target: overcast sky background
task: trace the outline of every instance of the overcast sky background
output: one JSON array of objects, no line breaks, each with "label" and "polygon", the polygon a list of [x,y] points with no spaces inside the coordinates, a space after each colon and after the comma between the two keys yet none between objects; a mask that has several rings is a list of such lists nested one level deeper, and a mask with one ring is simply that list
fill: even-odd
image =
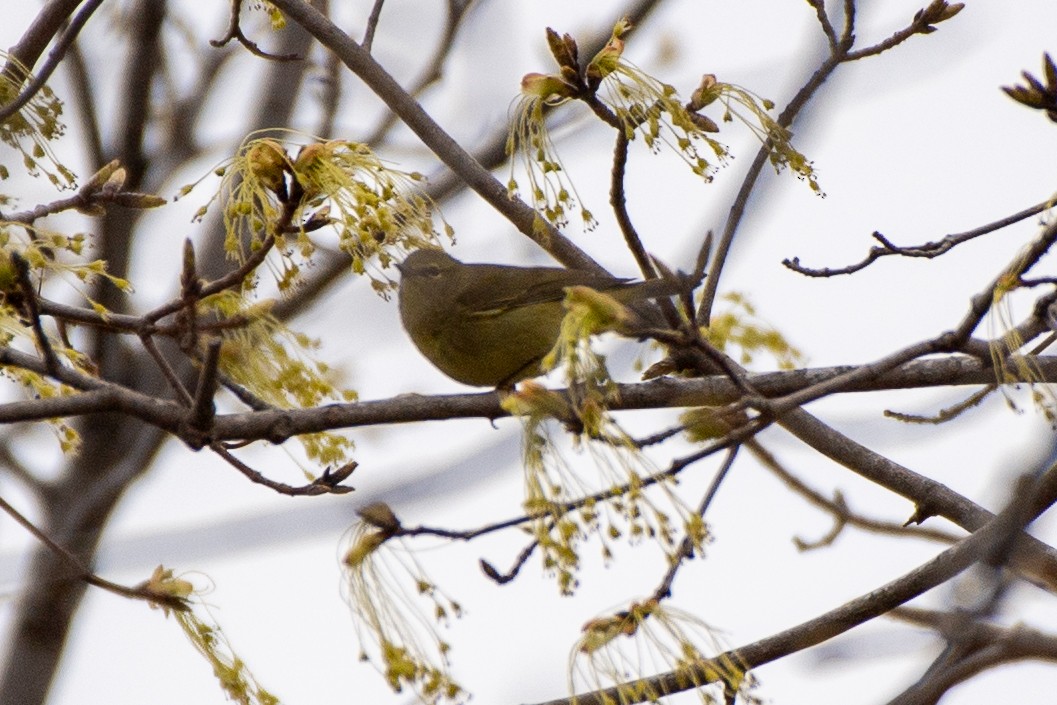
[{"label": "overcast sky background", "polygon": [[[816,163],[824,199],[787,174],[765,176],[752,204],[720,289],[748,294],[760,313],[804,351],[811,366],[863,363],[946,329],[965,312],[968,300],[1038,231],[1034,220],[994,233],[934,261],[887,259],[852,277],[812,281],[781,267],[782,258],[798,256],[806,266],[842,266],[864,256],[877,229],[899,244],[921,243],[999,219],[1053,194],[1057,127],[1008,99],[998,87],[1015,83],[1024,68],[1038,75],[1043,51],[1056,52],[1057,2],[1022,0],[1016,3],[972,2],[957,19],[882,56],[841,68],[797,126],[795,144]],[[114,517],[97,569],[110,580],[135,584],[161,563],[214,588],[205,599],[231,642],[259,680],[285,703],[406,703],[410,695],[393,696],[369,666],[360,663],[352,620],[339,592],[342,537],[360,505],[385,498],[405,523],[467,528],[520,513],[519,424],[506,418],[493,427],[481,420],[358,430],[353,495],[289,499],[252,484],[207,455],[170,443],[154,472],[134,487]],[[795,625],[902,574],[938,551],[936,545],[848,533],[829,549],[800,554],[790,539],[825,535],[831,523],[744,456],[724,486],[707,518],[716,538],[705,559],[682,570],[673,602],[710,623],[730,648]],[[619,545],[614,563],[603,569],[594,543],[584,549],[583,586],[574,598],[562,598],[534,560],[511,585],[495,586],[476,567],[482,556],[505,570],[523,545],[519,534],[452,546],[428,540],[420,557],[428,573],[468,611],[449,631],[456,676],[482,704],[510,705],[562,697],[569,651],[584,621],[650,593],[663,571],[663,559],[647,546]],[[1052,454],[1053,435],[1022,393],[1013,393],[1026,413],[1012,413],[1000,395],[944,427],[908,427],[881,417],[883,409],[929,414],[962,398],[960,393],[922,391],[846,396],[811,404],[812,411],[848,435],[993,509],[1003,505],[1010,479]],[[629,58],[688,94],[706,72],[784,104],[817,63],[824,44],[811,10],[803,1],[673,1],[627,42]],[[160,612],[91,588],[80,611],[51,704],[225,703],[208,666]],[[464,30],[442,89],[422,100],[444,127],[470,145],[502,122],[523,73],[552,70],[542,34],[546,26],[577,35],[612,25],[621,4],[606,2],[482,2]],[[758,670],[759,696],[776,703],[881,704],[915,680],[942,646],[925,633],[880,620],[823,646]],[[396,308],[350,275],[298,327],[323,339],[322,357],[342,368],[363,399],[464,390],[418,356],[400,329]],[[706,187],[673,157],[634,149],[629,168],[629,207],[653,254],[686,269],[706,229],[719,230],[756,145],[744,129],[730,128],[721,137],[737,157]],[[569,233],[616,274],[636,274],[606,213],[611,134],[574,106],[564,118],[564,160],[580,194],[603,223],[594,233]],[[463,260],[545,264],[547,258],[471,194],[444,205],[445,216],[458,232],[454,253]],[[859,511],[902,521],[912,512],[909,504],[861,480],[772,428],[760,440],[814,486],[828,493],[839,488]],[[156,234],[142,248],[134,280],[146,308],[172,293],[181,240],[197,231],[189,216],[209,196],[204,191],[152,215]],[[385,5],[374,52],[404,80],[439,32],[439,3],[392,0]],[[1057,669],[1030,664],[999,669],[952,692],[943,703],[1050,702],[1057,689]],[[238,140],[240,70],[256,70],[255,59],[234,63],[224,99],[205,113],[218,148],[195,172],[175,175],[164,196],[205,172]],[[0,629],[8,626],[28,537],[10,521],[0,520]],[[864,47],[903,27],[920,4],[897,0],[864,4],[858,35]],[[1043,630],[1057,631],[1052,600],[1020,588],[1011,599],[1011,615]],[[373,115],[366,89],[351,87],[339,128],[349,140],[365,136]],[[250,449],[241,456],[281,480],[298,483],[298,469],[277,450]],[[206,39],[221,36],[227,4],[189,1]],[[409,169],[432,164],[412,136],[384,156]],[[15,43],[34,8],[20,6],[0,27],[0,47]],[[87,30],[89,57],[107,55],[106,30],[98,18]],[[687,489],[706,486],[719,459],[700,464],[684,481]],[[40,445],[40,466],[56,461],[43,434],[25,440]],[[75,164],[81,157],[71,136],[57,151]],[[606,340],[616,359],[629,362],[635,351]],[[6,481],[0,490],[20,507],[29,501]],[[1057,537],[1052,517],[1034,529],[1052,543]],[[921,603],[942,608],[952,596],[941,589]],[[365,17],[371,3],[353,2],[346,16]],[[666,415],[644,415],[655,429]],[[635,379],[626,363],[620,380]]]}]

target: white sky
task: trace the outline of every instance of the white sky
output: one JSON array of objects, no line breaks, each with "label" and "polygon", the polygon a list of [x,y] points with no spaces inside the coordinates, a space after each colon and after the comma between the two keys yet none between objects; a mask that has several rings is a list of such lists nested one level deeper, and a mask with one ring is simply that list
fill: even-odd
[{"label": "white sky", "polygon": [[[796,256],[807,266],[839,266],[862,258],[878,229],[900,244],[921,243],[995,220],[1047,198],[1053,190],[1057,127],[1008,99],[997,87],[1014,83],[1024,68],[1038,75],[1042,51],[1056,52],[1057,2],[1026,0],[1016,3],[972,2],[959,17],[883,56],[840,69],[797,129],[797,146],[815,162],[826,199],[786,175],[764,178],[720,289],[741,291],[816,365],[862,363],[947,328],[964,312],[968,300],[1036,232],[1034,220],[984,238],[935,261],[888,259],[853,277],[809,281],[782,268],[780,259]],[[517,514],[522,491],[516,422],[452,421],[357,431],[356,493],[344,498],[285,498],[255,486],[207,456],[170,444],[155,471],[131,490],[113,520],[98,569],[108,579],[134,584],[162,563],[215,588],[206,599],[232,644],[259,680],[285,703],[402,703],[370,668],[358,662],[354,628],[338,584],[342,535],[356,507],[384,496],[405,522],[464,528]],[[817,538],[830,523],[745,458],[722,488],[708,519],[716,538],[705,559],[683,569],[675,586],[675,603],[720,630],[728,647],[743,644],[796,624],[896,577],[936,553],[933,546],[848,533],[830,549],[799,555],[790,538]],[[519,534],[450,547],[431,540],[421,558],[432,576],[468,610],[450,631],[456,675],[479,703],[524,704],[563,696],[568,653],[582,622],[650,593],[664,568],[654,550],[621,545],[614,564],[602,570],[594,544],[584,550],[583,586],[575,598],[561,598],[533,560],[513,584],[494,586],[476,568],[481,556],[505,570],[523,544]],[[803,48],[822,46],[810,9],[802,1],[672,2],[628,48],[630,58],[687,93],[704,72],[783,103],[813,65]],[[814,404],[810,409],[852,437],[992,508],[1001,505],[1009,478],[1046,452],[1053,437],[1036,413],[1013,414],[998,397],[947,428],[908,428],[880,417],[885,408],[926,414],[954,402],[957,393],[910,392],[843,397]],[[159,612],[90,588],[51,697],[52,705],[225,702],[206,664]],[[461,89],[423,100],[445,126],[470,141],[504,118],[522,73],[552,69],[542,38],[545,25],[575,34],[608,25],[619,3],[484,3],[451,62],[448,80]],[[824,647],[757,670],[761,696],[774,703],[880,704],[915,680],[940,646],[925,635],[880,620]],[[324,340],[323,357],[343,367],[363,399],[461,390],[419,358],[400,330],[395,307],[349,277],[301,327]],[[674,159],[632,151],[628,202],[652,253],[684,269],[705,229],[719,229],[756,146],[735,128],[722,136],[737,158],[706,187]],[[761,440],[817,489],[842,489],[855,509],[902,521],[911,507],[826,461],[774,429]],[[462,196],[444,209],[459,238],[454,253],[465,260],[546,261],[516,240],[511,227],[472,196]],[[944,704],[1052,702],[1057,670],[1031,665],[1000,669],[951,693]],[[581,194],[599,217],[606,213],[610,133],[582,118],[569,126],[577,139],[563,156]],[[143,250],[144,268],[132,277],[146,297],[166,297],[175,279],[152,268],[175,258],[199,201],[155,215],[161,228]],[[375,47],[385,60],[431,43],[438,26],[421,1],[388,1]],[[861,16],[860,45],[875,42],[904,24],[919,5],[901,0],[871,5]],[[16,587],[14,557],[30,543],[11,522],[0,521],[0,575],[10,599],[0,602],[0,629],[9,623]],[[634,274],[608,220],[596,232],[571,235],[616,273]],[[1011,616],[1052,632],[1057,629],[1052,603],[1026,589],[1017,592]],[[300,474],[281,452],[246,452],[275,478],[298,483]],[[357,106],[340,124],[351,140],[362,135],[364,88],[349,91]],[[219,145],[239,121],[216,119],[240,104],[229,99],[211,109]],[[382,155],[411,165],[424,160],[419,145],[406,137],[404,153]],[[707,484],[718,461],[709,461],[685,480],[688,488]],[[0,47],[13,44],[25,20],[0,24]],[[350,317],[369,326],[370,337],[349,330]],[[1053,542],[1056,531],[1045,519],[1037,529]],[[660,62],[659,36],[676,58]],[[357,2],[349,17],[365,17],[369,3]],[[175,178],[167,196],[196,173]],[[26,501],[4,482],[5,497]],[[926,603],[942,606],[945,592]]]}]

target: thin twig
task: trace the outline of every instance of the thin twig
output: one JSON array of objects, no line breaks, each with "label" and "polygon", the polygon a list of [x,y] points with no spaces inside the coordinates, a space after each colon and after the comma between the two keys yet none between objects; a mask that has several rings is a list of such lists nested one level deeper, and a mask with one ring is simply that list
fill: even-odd
[{"label": "thin twig", "polygon": [[513,580],[518,574],[538,547],[539,543],[538,539],[533,539],[530,543],[525,546],[519,553],[510,569],[504,573],[500,573],[488,562],[481,558],[479,564],[486,576],[498,584],[505,584]]},{"label": "thin twig", "polygon": [[629,141],[626,132],[618,128],[611,173],[610,202],[626,244],[634,257],[644,278],[657,278],[657,272],[646,251],[628,212],[624,185],[627,165]]},{"label": "thin twig", "polygon": [[[29,102],[44,85],[61,62],[67,50],[73,42],[82,28],[97,8],[101,5],[103,0],[88,0],[81,10],[76,14],[62,33],[50,52],[45,62],[32,78],[12,101],[0,108],[0,124],[5,121]],[[25,70],[30,71],[31,67],[27,66]]]},{"label": "thin twig", "polygon": [[[906,523],[921,523],[934,515],[944,517],[967,531],[976,531],[994,518],[990,512],[944,485],[888,458],[844,435],[802,409],[795,409],[780,417],[776,422],[811,448],[864,478],[915,503],[915,508]],[[1057,550],[1026,534],[1019,536],[1018,552],[1014,567],[1027,580],[1052,593],[1057,593]]]},{"label": "thin twig", "polygon": [[[323,75],[320,80],[322,86],[320,102],[320,118],[314,133],[325,139],[329,139],[334,135],[336,118],[341,99],[342,79],[343,75],[340,70],[341,63],[334,54],[328,52],[323,61]],[[372,143],[364,141],[368,144]]]},{"label": "thin twig", "polygon": [[830,20],[825,8],[825,0],[807,0],[808,4],[815,9],[817,18],[830,46],[831,50],[835,47],[838,41],[836,31]]},{"label": "thin twig", "polygon": [[96,104],[98,93],[93,86],[91,77],[78,43],[74,42],[68,50],[67,64],[80,118],[81,128],[86,144],[86,149],[90,165],[102,166],[106,162]]},{"label": "thin twig", "polygon": [[907,27],[897,31],[883,41],[871,46],[853,52],[849,52],[846,61],[852,61],[878,55],[895,47],[918,34],[928,34],[935,30],[933,24],[944,21],[948,18],[938,16],[948,3],[934,0],[926,9],[918,12]]},{"label": "thin twig", "polygon": [[140,336],[141,343],[159,368],[181,403],[189,407],[193,405],[193,400],[183,383],[163,355],[151,335],[144,334]]},{"label": "thin twig", "polygon": [[224,36],[215,40],[210,40],[210,44],[216,48],[221,48],[229,42],[234,39],[254,55],[265,59],[282,62],[300,60],[301,56],[297,54],[272,54],[263,50],[243,33],[240,23],[241,0],[231,0],[231,8],[229,18],[229,24]]},{"label": "thin twig", "polygon": [[[275,240],[273,235],[268,235],[261,242],[259,248],[243,261],[240,266],[217,279],[203,285],[201,291],[201,297],[204,298],[238,285],[264,261],[274,245]],[[143,315],[142,319],[153,323],[179,310],[184,307],[184,303],[180,297],[159,306]]]},{"label": "thin twig", "polygon": [[631,441],[635,448],[642,449],[665,441],[677,435],[683,431],[684,427],[680,425],[675,427],[669,428],[641,438],[636,438]]},{"label": "thin twig", "polygon": [[104,579],[85,568],[76,556],[49,536],[30,521],[0,496],[0,508],[72,569],[72,578],[121,596],[145,601],[179,611],[187,611],[190,607],[185,599],[172,595],[153,592],[145,587],[129,587]]},{"label": "thin twig", "polygon": [[[768,161],[772,146],[769,139],[759,149],[744,178],[730,210],[725,227],[714,252],[696,318],[699,325],[708,325],[723,270],[735,236],[763,168]],[[776,120],[781,127],[789,127],[804,108],[841,64],[854,42],[854,2],[846,0],[845,25],[840,40],[831,49],[830,54],[797,92]]]},{"label": "thin twig", "polygon": [[222,343],[221,339],[212,339],[207,345],[188,419],[188,424],[191,429],[204,433],[208,431],[215,416],[215,409],[214,398],[217,388],[217,374]]},{"label": "thin twig", "polygon": [[42,506],[46,506],[48,502],[52,501],[53,485],[34,474],[12,451],[11,441],[18,436],[13,435],[4,438],[0,444],[0,466],[4,467],[8,475],[19,481],[23,486],[31,491],[34,498]]},{"label": "thin twig", "polygon": [[58,372],[61,364],[43,328],[37,303],[37,295],[30,277],[30,264],[17,252],[12,252],[10,258],[15,267],[22,296],[22,303],[26,314],[30,320],[37,346],[44,360],[47,373],[53,376]]},{"label": "thin twig", "polygon": [[[176,337],[186,333],[184,325],[154,323],[146,317],[112,312],[100,312],[94,309],[77,307],[45,299],[38,299],[40,313],[71,324],[89,326],[104,329],[112,333],[138,335]],[[215,332],[244,327],[253,320],[249,317],[239,314],[220,320],[208,318],[199,318],[194,321],[195,329],[201,332]]]},{"label": "thin twig", "polygon": [[921,424],[938,424],[948,422],[980,404],[998,388],[997,383],[988,385],[970,395],[966,398],[929,416],[910,414],[887,409],[883,411],[884,416],[906,423]]},{"label": "thin twig", "polygon": [[368,17],[363,39],[360,44],[366,52],[370,53],[372,49],[375,34],[385,0],[375,0]]},{"label": "thin twig", "polygon": [[[685,561],[693,557],[695,550],[695,541],[687,534],[682,540],[676,552],[670,558],[670,566],[662,580],[652,594],[653,599],[660,601],[671,596],[671,589],[678,571]],[[738,454],[739,446],[734,446],[728,450],[727,456],[712,481],[697,509],[697,515],[703,520],[708,508],[716,495],[720,486],[729,473]]]},{"label": "thin twig", "polygon": [[870,249],[864,259],[859,262],[839,268],[825,268],[815,269],[802,266],[798,257],[783,260],[782,264],[793,271],[812,277],[828,277],[853,273],[862,270],[881,257],[895,255],[931,259],[946,253],[958,245],[978,237],[998,230],[1050,209],[1054,206],[1054,201],[1050,199],[988,224],[960,233],[948,235],[938,241],[933,241],[914,246],[896,246],[887,237],[876,231],[872,235],[882,246],[875,246]]},{"label": "thin twig", "polygon": [[946,531],[929,527],[907,526],[899,523],[867,518],[850,510],[838,491],[832,501],[794,475],[769,451],[756,439],[746,442],[746,447],[760,461],[761,465],[773,473],[790,488],[813,505],[831,514],[834,518],[836,527],[853,526],[874,533],[904,536],[952,544],[964,537]]},{"label": "thin twig", "polygon": [[[847,382],[884,373],[925,355],[966,349],[971,335],[993,304],[995,292],[1028,271],[1057,241],[1057,220],[1040,234],[1024,251],[1019,253],[982,291],[971,298],[968,312],[953,330],[941,334],[932,339],[910,345],[867,365],[863,365],[848,373],[829,380],[813,388],[802,390],[778,399],[773,399],[768,402],[773,413],[779,414],[786,410],[797,408],[831,393]],[[1034,314],[1028,322],[1035,334],[1021,335],[1019,339],[1030,340],[1044,331],[1044,322]],[[994,350],[988,345],[989,352],[994,354]]]},{"label": "thin twig", "polygon": [[334,473],[328,471],[311,483],[303,486],[294,486],[271,480],[236,457],[226,448],[222,444],[214,442],[208,446],[211,450],[254,483],[263,485],[282,494],[292,496],[316,496],[326,494],[344,494],[354,491],[354,487],[344,486],[339,484],[356,468],[356,463],[350,463]]}]

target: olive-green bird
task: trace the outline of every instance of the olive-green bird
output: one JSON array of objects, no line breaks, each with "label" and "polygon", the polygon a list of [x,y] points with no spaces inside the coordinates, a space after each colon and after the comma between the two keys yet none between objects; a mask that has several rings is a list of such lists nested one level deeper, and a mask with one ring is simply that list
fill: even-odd
[{"label": "olive-green bird", "polygon": [[574,269],[547,267],[521,267],[491,264],[465,264],[436,249],[420,249],[410,254],[400,266],[399,308],[403,325],[420,352],[450,378],[468,385],[504,388],[541,373],[540,363],[556,343],[565,311],[563,304],[566,287],[585,286],[625,302],[673,294],[677,287],[670,281],[655,280],[633,283],[626,279]]}]

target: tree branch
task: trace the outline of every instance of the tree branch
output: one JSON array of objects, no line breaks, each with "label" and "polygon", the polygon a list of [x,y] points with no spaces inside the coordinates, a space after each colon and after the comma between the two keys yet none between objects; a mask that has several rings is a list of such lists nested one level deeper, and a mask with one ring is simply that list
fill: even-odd
[{"label": "tree branch", "polygon": [[933,259],[949,251],[961,244],[1011,225],[1048,210],[1054,205],[1052,200],[1047,200],[1006,217],[979,227],[960,233],[950,234],[939,240],[911,246],[896,246],[885,236],[879,232],[874,232],[872,236],[882,244],[872,247],[864,259],[859,262],[839,268],[825,268],[815,269],[802,266],[798,257],[783,260],[782,264],[793,271],[812,277],[828,277],[853,273],[863,269],[882,257],[896,255],[904,257]]},{"label": "tree branch", "polygon": [[663,696],[694,689],[706,684],[720,681],[733,667],[747,671],[824,642],[895,608],[954,577],[973,564],[1011,533],[1020,531],[1026,525],[1015,501],[969,536],[917,568],[837,608],[789,629],[684,668],[625,683],[602,690],[549,701],[538,705],[603,705],[614,702],[629,704],[656,700]]}]

